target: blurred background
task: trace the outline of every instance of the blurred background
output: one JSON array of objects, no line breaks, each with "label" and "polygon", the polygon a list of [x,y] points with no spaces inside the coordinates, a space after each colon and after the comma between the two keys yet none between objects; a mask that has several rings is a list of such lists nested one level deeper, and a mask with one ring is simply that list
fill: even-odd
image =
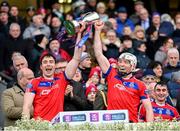
[{"label": "blurred background", "polygon": [[[71,10],[71,4],[78,0],[5,0],[11,5],[18,5],[20,10],[20,14],[24,15],[27,7],[32,5],[36,7],[37,9],[43,6],[44,8],[49,9],[50,9],[52,4],[55,2],[59,2],[60,4],[60,11],[65,13]],[[145,7],[151,12],[153,11],[157,11],[161,13],[169,13],[172,15],[178,11],[180,11],[180,0],[141,0],[145,3]],[[122,5],[127,7],[128,9],[128,13],[133,13],[133,7],[132,9],[135,0],[116,0],[116,5],[117,7],[122,6]],[[106,2],[109,0],[98,0],[101,1]],[[4,0],[0,0],[0,2],[4,1]]]}]

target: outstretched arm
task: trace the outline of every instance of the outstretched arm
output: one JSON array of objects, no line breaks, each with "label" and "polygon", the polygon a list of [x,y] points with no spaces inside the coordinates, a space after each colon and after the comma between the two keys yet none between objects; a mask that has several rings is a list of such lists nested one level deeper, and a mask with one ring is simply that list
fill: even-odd
[{"label": "outstretched arm", "polygon": [[100,36],[101,31],[104,25],[104,22],[103,22],[99,20],[99,22],[98,20],[95,24],[95,29],[94,44],[94,49],[95,55],[99,65],[101,68],[103,73],[106,73],[108,70],[110,66],[110,64],[107,58],[103,55],[102,50],[102,44]]},{"label": "outstretched arm", "polygon": [[68,79],[72,79],[72,78],[74,75],[78,67],[80,60],[80,59],[82,52],[82,47],[78,47],[77,45],[81,39],[82,32],[84,31],[85,27],[85,23],[83,22],[80,24],[82,25],[77,35],[76,43],[75,48],[74,54],[72,59],[68,64],[65,70],[65,73]]}]

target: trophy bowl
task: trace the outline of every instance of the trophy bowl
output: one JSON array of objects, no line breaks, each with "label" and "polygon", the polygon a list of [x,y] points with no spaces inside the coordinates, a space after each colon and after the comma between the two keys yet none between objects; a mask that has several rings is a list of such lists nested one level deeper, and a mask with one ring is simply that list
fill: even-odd
[{"label": "trophy bowl", "polygon": [[[64,21],[64,23],[65,29],[67,34],[72,35],[76,34],[76,28],[80,27],[79,21],[76,20],[72,20],[74,21]],[[87,22],[87,24],[93,24],[94,21],[99,19],[100,18],[98,14],[99,13],[93,12],[89,12],[85,14],[84,13],[83,17],[79,18],[80,20],[80,21]]]}]

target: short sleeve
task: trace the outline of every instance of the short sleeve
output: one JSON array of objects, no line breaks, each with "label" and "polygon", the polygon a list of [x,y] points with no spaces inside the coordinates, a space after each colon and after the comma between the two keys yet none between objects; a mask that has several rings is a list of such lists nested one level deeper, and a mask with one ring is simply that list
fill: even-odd
[{"label": "short sleeve", "polygon": [[36,82],[32,80],[32,81],[28,83],[26,88],[26,92],[28,92],[36,94]]},{"label": "short sleeve", "polygon": [[149,98],[148,93],[146,87],[144,83],[141,83],[140,87],[140,91],[139,94],[140,92],[139,96],[140,94],[140,99],[143,100],[144,99],[148,99]]}]

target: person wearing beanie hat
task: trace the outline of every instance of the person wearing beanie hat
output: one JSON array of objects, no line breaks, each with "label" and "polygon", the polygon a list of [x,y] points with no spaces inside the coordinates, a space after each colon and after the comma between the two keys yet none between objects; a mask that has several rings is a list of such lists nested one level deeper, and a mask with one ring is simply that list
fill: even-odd
[{"label": "person wearing beanie hat", "polygon": [[92,62],[91,63],[91,58],[90,54],[86,52],[82,52],[82,54],[80,60],[79,68],[82,74],[82,82],[85,83],[87,82],[89,75],[89,74],[91,70],[91,66]]},{"label": "person wearing beanie hat", "polygon": [[69,62],[72,58],[71,57],[64,49],[61,49],[61,45],[59,41],[55,38],[51,38],[53,39],[50,39],[50,41],[48,45],[48,47],[51,53],[52,52],[58,61],[60,59],[62,58]]},{"label": "person wearing beanie hat", "polygon": [[121,37],[123,33],[124,28],[125,26],[129,26],[133,32],[134,30],[134,24],[128,17],[128,13],[126,7],[122,6],[118,8],[117,13],[118,11],[117,25],[117,30],[116,31],[118,35],[118,37]]},{"label": "person wearing beanie hat", "polygon": [[86,83],[86,86],[90,85],[92,83],[96,85],[97,87],[100,83],[101,75],[101,70],[99,66],[98,66],[91,68],[91,69],[88,80]]},{"label": "person wearing beanie hat", "polygon": [[82,52],[81,59],[80,57],[80,62],[84,61],[86,58],[91,58],[89,53],[85,52]]},{"label": "person wearing beanie hat", "polygon": [[90,78],[95,75],[99,77],[100,79],[100,74],[101,70],[99,66],[98,66],[91,68],[91,73],[90,71],[89,78]]},{"label": "person wearing beanie hat", "polygon": [[98,92],[97,88],[94,84],[90,84],[90,85],[86,87],[85,94],[87,102],[86,107],[85,105],[84,110],[94,110],[94,105],[95,107],[94,103],[96,100],[97,99],[96,96]]},{"label": "person wearing beanie hat", "polygon": [[[95,96],[97,92],[97,88],[96,85],[91,83],[86,89],[86,93],[85,94],[89,101],[94,101],[95,100]],[[89,96],[88,97],[88,95],[89,95]]]},{"label": "person wearing beanie hat", "polygon": [[35,36],[34,35],[34,40],[35,42],[34,47],[31,52],[32,52],[31,65],[31,67],[36,77],[39,76],[40,72],[39,71],[39,66],[40,66],[39,62],[36,61],[39,61],[41,54],[41,53],[47,49],[48,40],[46,36],[43,34],[39,34]]},{"label": "person wearing beanie hat", "polygon": [[86,94],[87,104],[85,108],[84,106],[84,110],[105,110],[107,107],[107,103],[106,92],[99,90],[97,86],[94,84],[92,83],[86,87],[85,96]]},{"label": "person wearing beanie hat", "polygon": [[8,2],[6,1],[2,1],[0,5],[0,11],[2,11],[8,13],[10,9],[10,6]]},{"label": "person wearing beanie hat", "polygon": [[146,92],[146,88],[145,84],[141,81],[135,78],[134,73],[136,71],[137,59],[133,54],[129,53],[123,53],[119,56],[117,69],[112,68],[108,60],[104,55],[102,51],[102,44],[100,36],[100,34],[103,28],[104,24],[105,23],[100,20],[96,22],[95,23],[94,28],[95,26],[94,43],[94,48],[95,56],[102,71],[102,72],[106,78],[107,82],[108,89],[107,90],[107,97],[108,101],[107,105],[107,110],[116,110],[127,109],[129,113],[129,118],[130,122],[138,122],[138,111],[139,105],[141,102],[144,106],[147,113],[146,116],[148,122],[152,122],[153,120],[153,112],[151,103],[147,93]]}]

